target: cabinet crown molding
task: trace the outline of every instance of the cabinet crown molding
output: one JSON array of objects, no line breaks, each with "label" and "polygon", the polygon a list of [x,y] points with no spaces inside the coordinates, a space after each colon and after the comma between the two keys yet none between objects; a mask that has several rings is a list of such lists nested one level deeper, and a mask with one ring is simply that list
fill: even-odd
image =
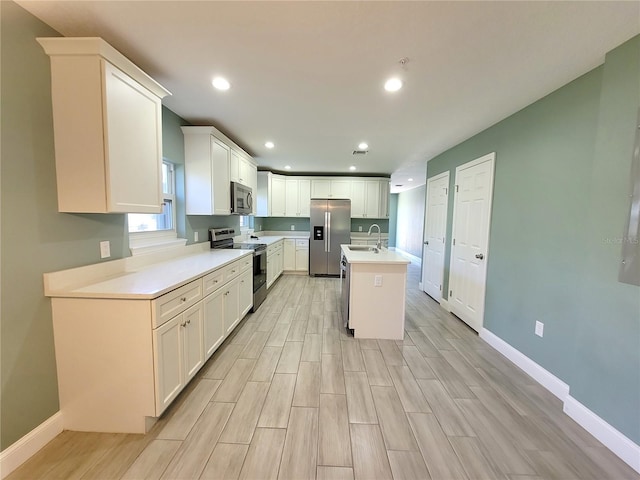
[{"label": "cabinet crown molding", "polygon": [[38,37],[36,39],[43,48],[46,54],[51,57],[56,56],[85,56],[96,55],[101,57],[124,72],[160,98],[171,95],[171,93],[103,39],[99,37]]}]

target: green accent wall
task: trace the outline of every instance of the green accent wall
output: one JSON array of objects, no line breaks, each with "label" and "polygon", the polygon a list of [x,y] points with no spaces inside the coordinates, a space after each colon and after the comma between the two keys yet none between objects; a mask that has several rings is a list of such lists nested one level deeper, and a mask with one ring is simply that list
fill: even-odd
[{"label": "green accent wall", "polygon": [[58,213],[52,119],[50,72],[49,58],[34,38],[41,36],[59,36],[59,34],[12,2],[2,1],[0,5],[1,31],[1,212],[1,273],[2,294],[0,335],[1,339],[0,448],[4,449],[40,424],[59,410],[50,300],[43,296],[43,273],[100,262],[99,241],[111,241],[111,259],[124,257],[129,254],[124,214],[97,215]]},{"label": "green accent wall", "polygon": [[[450,192],[454,189],[456,167],[491,152],[496,152],[495,179],[488,259],[487,284],[484,327],[545,368],[570,386],[570,395],[635,442],[640,443],[640,288],[617,281],[621,250],[619,243],[628,214],[629,176],[637,115],[640,104],[640,39],[639,35],[609,53],[604,64],[497,124],[429,161],[426,168],[428,179],[446,170],[451,172]],[[454,196],[450,194],[447,233],[450,239]],[[535,320],[545,323],[543,339],[534,335]],[[448,287],[450,247],[446,251],[445,287]]]},{"label": "green accent wall", "polygon": [[389,234],[388,247],[396,247],[397,227],[398,199],[399,194],[395,193],[390,195],[389,218]]},{"label": "green accent wall", "polygon": [[[367,233],[369,229],[372,224],[378,224],[382,233],[389,233],[389,219],[367,219],[351,218],[351,232],[361,233]],[[359,227],[363,227],[361,232],[360,231]],[[376,233],[378,231],[374,230]]]},{"label": "green accent wall", "polygon": [[[254,227],[256,231],[290,231],[293,224],[296,231],[303,231],[307,233],[310,231],[310,218],[278,217],[255,217],[254,222]],[[362,227],[362,233],[366,233],[371,225],[375,223],[379,225],[382,233],[387,233],[389,230],[389,220],[385,219],[359,219],[351,218],[351,232],[359,232],[359,227]]]}]

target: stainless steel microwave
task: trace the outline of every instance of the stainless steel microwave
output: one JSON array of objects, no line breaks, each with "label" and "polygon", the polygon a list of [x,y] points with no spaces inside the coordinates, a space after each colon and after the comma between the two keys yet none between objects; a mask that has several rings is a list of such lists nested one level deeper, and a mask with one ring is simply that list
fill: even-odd
[{"label": "stainless steel microwave", "polygon": [[250,215],[252,211],[253,202],[252,189],[245,185],[235,182],[231,182],[231,214]]}]

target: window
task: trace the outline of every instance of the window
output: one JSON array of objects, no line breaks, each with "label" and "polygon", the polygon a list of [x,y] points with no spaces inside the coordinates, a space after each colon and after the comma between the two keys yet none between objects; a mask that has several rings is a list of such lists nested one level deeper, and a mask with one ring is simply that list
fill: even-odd
[{"label": "window", "polygon": [[162,213],[158,214],[128,214],[128,230],[130,233],[137,232],[144,232],[175,231],[176,218],[175,217],[175,177],[173,164],[165,161],[162,166],[163,209]]},{"label": "window", "polygon": [[167,161],[163,161],[162,171],[163,208],[160,214],[128,214],[129,246],[133,255],[161,250],[186,245],[186,239],[178,239],[176,227],[176,198],[175,169],[173,164]]}]

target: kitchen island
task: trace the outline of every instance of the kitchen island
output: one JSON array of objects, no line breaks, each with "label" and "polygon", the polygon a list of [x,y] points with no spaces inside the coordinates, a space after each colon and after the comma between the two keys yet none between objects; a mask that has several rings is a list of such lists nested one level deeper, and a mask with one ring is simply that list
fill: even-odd
[{"label": "kitchen island", "polygon": [[354,338],[364,338],[402,340],[404,336],[405,299],[407,266],[410,262],[404,257],[392,251],[359,245],[341,245],[344,277],[342,284],[342,311],[346,326],[354,331]]}]

